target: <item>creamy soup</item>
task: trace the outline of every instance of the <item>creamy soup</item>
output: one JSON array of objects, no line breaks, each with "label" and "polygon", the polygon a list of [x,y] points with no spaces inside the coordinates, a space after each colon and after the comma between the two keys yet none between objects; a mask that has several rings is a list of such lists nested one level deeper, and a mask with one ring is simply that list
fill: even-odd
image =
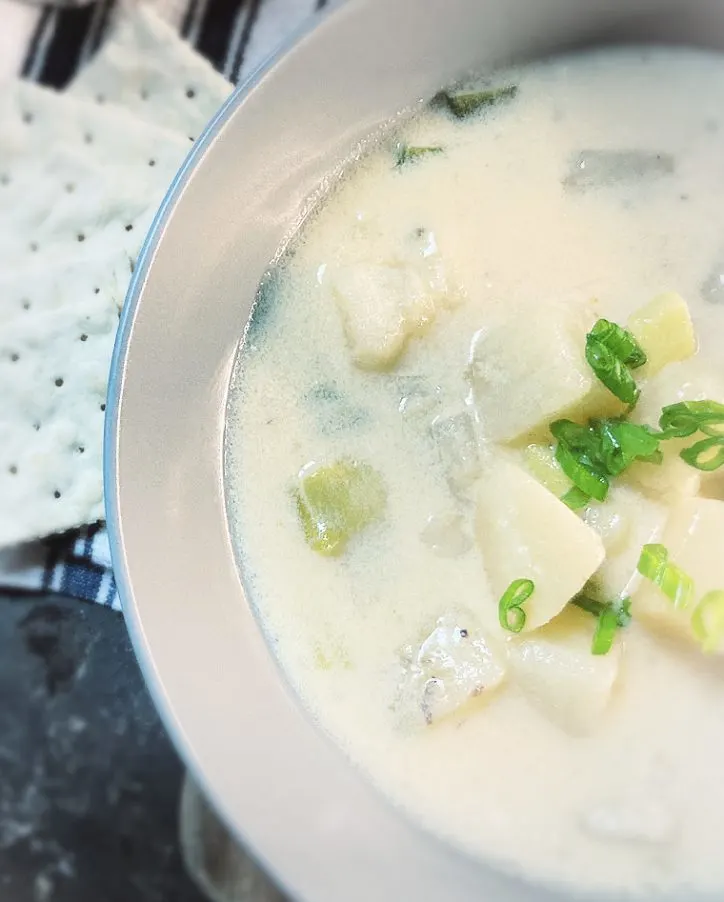
[{"label": "creamy soup", "polygon": [[355,159],[266,279],[241,351],[230,399],[226,464],[230,518],[247,587],[274,650],[309,711],[380,788],[418,823],[470,852],[535,881],[609,889],[694,888],[724,893],[724,780],[720,779],[724,740],[724,503],[721,435],[724,411],[724,58],[693,50],[628,48],[558,58],[443,93]]}]

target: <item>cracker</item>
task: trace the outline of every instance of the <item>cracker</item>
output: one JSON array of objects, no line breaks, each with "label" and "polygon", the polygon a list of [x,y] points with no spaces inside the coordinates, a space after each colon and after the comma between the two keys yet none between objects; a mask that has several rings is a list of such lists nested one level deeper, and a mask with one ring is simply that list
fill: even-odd
[{"label": "cracker", "polygon": [[0,548],[85,524],[103,518],[102,459],[104,409],[107,377],[120,310],[136,256],[167,187],[188,150],[189,142],[170,131],[138,121],[125,110],[103,107],[27,84],[12,84],[0,96],[0,180],[0,496]]},{"label": "cracker", "polygon": [[94,59],[76,76],[69,89],[71,93],[101,103],[115,103],[132,111],[140,118],[164,126],[192,139],[196,138],[232,90],[232,85],[171,28],[145,5],[135,5],[121,9],[111,35]]},{"label": "cracker", "polygon": [[87,157],[103,165],[147,166],[173,172],[178,168],[190,146],[189,142],[170,130],[142,121],[128,111],[116,106],[104,106],[22,80],[15,80],[3,86],[0,92],[0,186],[13,179],[12,166],[30,153],[42,156],[52,148],[61,147],[68,151],[86,151]]},{"label": "cracker", "polygon": [[104,518],[102,478],[103,426],[108,369],[117,325],[117,315],[91,302],[45,312],[33,317],[21,316],[4,323],[0,335],[0,495],[4,502],[0,511],[0,546],[6,546]]},{"label": "cracker", "polygon": [[113,246],[104,251],[101,247],[92,253],[80,255],[70,260],[65,257],[38,265],[34,262],[0,272],[0,328],[24,315],[31,321],[41,314],[92,302],[100,310],[108,309],[118,315],[123,304],[130,277],[131,259]]}]

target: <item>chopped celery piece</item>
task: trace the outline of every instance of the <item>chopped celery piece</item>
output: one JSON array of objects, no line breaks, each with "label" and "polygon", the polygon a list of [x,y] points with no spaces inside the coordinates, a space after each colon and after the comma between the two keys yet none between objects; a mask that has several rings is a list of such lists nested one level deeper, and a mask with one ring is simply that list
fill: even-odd
[{"label": "chopped celery piece", "polygon": [[443,153],[443,149],[440,145],[421,146],[409,145],[402,143],[398,143],[397,148],[397,155],[396,166],[401,167],[406,164],[415,162],[426,156],[434,156]]},{"label": "chopped celery piece", "polygon": [[462,91],[452,92],[444,91],[437,95],[436,100],[445,104],[452,114],[458,118],[463,119],[473,115],[483,109],[501,104],[507,101],[514,99],[518,91],[518,85],[508,85],[499,87],[475,91]]},{"label": "chopped celery piece", "polygon": [[352,460],[341,460],[329,465],[303,469],[300,475],[299,486],[294,492],[298,513],[307,542],[312,549],[323,555],[336,556],[343,552],[349,540],[357,533],[382,516],[386,505],[387,492],[381,477],[370,465]]}]

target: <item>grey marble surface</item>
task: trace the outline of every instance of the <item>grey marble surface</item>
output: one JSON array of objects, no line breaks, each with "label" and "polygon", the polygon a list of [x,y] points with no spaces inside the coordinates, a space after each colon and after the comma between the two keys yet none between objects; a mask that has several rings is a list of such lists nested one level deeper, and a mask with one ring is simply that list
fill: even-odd
[{"label": "grey marble surface", "polygon": [[61,599],[29,599],[0,595],[0,899],[4,902],[204,902],[184,872],[178,848],[177,827],[182,768],[158,720],[144,686],[120,616],[108,609]]}]

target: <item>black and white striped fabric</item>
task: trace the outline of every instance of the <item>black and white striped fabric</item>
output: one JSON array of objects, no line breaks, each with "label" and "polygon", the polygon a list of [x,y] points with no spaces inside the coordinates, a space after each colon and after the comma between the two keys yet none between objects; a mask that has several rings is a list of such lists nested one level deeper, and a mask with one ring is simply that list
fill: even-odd
[{"label": "black and white striped fabric", "polygon": [[[152,6],[230,81],[237,82],[256,69],[271,52],[310,17],[320,12],[328,0],[150,0]],[[14,0],[0,0],[0,82],[18,75],[54,88],[63,88],[102,43],[117,8],[126,0],[93,0],[82,5],[33,6]],[[0,588],[33,592],[56,592],[121,610],[113,575],[107,533],[98,523],[83,530],[52,538],[31,546],[0,552]]]}]

